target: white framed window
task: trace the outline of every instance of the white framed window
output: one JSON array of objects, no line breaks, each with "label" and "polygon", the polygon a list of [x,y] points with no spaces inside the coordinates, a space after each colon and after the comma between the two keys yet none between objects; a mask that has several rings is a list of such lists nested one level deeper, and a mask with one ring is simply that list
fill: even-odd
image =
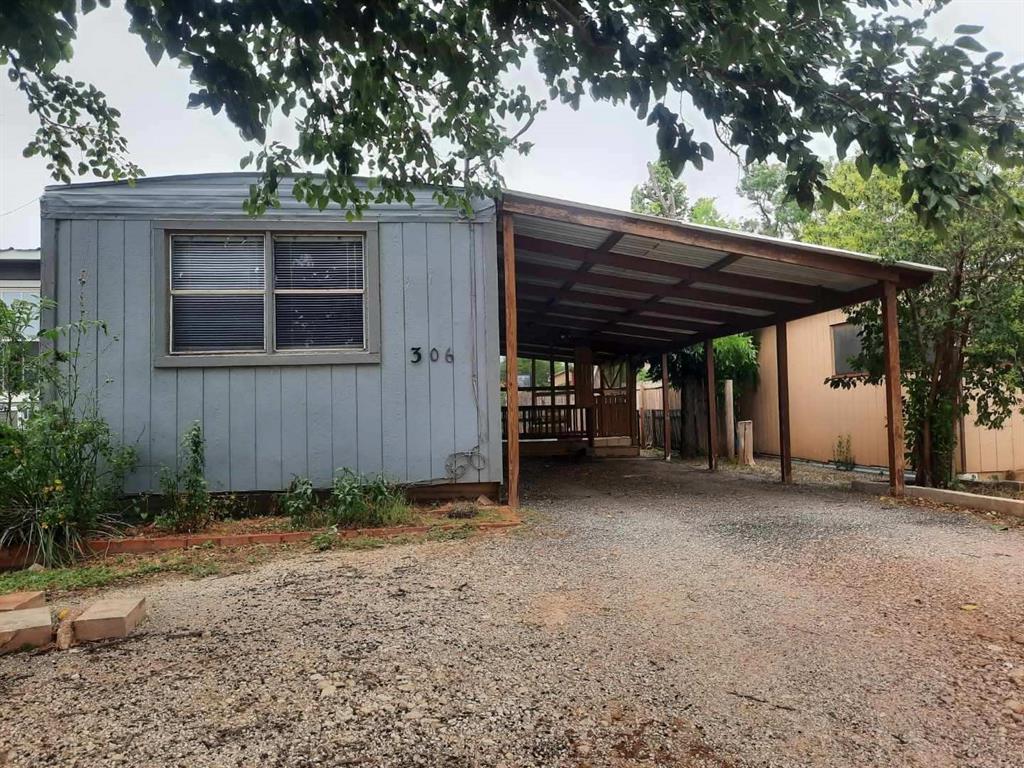
[{"label": "white framed window", "polygon": [[365,363],[379,362],[380,329],[376,225],[357,223],[330,229],[322,225],[296,228],[294,224],[267,223],[252,231],[239,231],[227,222],[159,222],[154,225],[154,250],[166,281],[158,294],[158,312],[166,317],[166,324],[157,328],[159,349],[154,351],[154,364],[159,367]]},{"label": "white framed window", "polygon": [[[38,281],[16,280],[0,280],[0,300],[9,305],[18,300],[29,302],[38,306],[40,301],[40,287]],[[37,317],[26,330],[26,335],[35,336],[39,331],[39,322]]]}]

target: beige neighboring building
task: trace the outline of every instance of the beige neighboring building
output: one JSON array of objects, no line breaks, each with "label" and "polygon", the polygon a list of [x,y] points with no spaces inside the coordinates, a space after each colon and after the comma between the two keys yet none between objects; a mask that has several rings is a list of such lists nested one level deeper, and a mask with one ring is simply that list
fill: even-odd
[{"label": "beige neighboring building", "polygon": [[[852,454],[857,464],[882,467],[887,465],[885,398],[883,387],[862,385],[847,390],[831,388],[824,380],[837,374],[850,373],[845,359],[855,352],[858,344],[854,327],[846,323],[844,312],[837,310],[789,322],[788,329],[792,446],[793,457],[822,461],[832,460],[834,446],[840,436],[850,435]],[[989,430],[976,426],[970,414],[963,421],[963,439],[957,454],[957,472],[1024,477],[1024,416],[1017,411],[1001,430]],[[775,330],[771,327],[759,331],[760,384],[757,391],[744,398],[738,418],[750,418],[754,421],[755,452],[777,455],[779,440]]]}]

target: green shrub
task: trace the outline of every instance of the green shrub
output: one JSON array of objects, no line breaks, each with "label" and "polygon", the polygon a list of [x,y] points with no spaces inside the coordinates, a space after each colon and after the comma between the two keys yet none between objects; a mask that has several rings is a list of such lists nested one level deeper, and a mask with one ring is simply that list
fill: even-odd
[{"label": "green shrub", "polygon": [[165,467],[161,470],[160,482],[164,506],[160,514],[156,517],[155,522],[158,527],[177,532],[189,533],[198,531],[206,527],[212,520],[210,496],[205,478],[205,441],[200,423],[194,422],[188,429],[182,439],[177,472]]},{"label": "green shrub", "polygon": [[0,546],[27,546],[35,560],[49,567],[67,564],[84,552],[84,540],[89,536],[111,530],[121,522],[127,505],[121,498],[124,477],[136,464],[135,450],[121,445],[99,413],[96,390],[80,387],[78,361],[84,340],[107,330],[103,323],[85,319],[82,311],[79,320],[38,334],[46,344],[37,352],[35,338],[29,338],[27,323],[39,315],[36,307],[31,314],[19,306],[13,313],[0,301],[0,378],[8,404],[17,393],[23,417],[18,425],[0,423]]},{"label": "green shrub", "polygon": [[311,543],[314,549],[321,552],[329,550],[333,548],[337,539],[337,533],[333,531],[322,532],[312,536]]},{"label": "green shrub", "polygon": [[343,527],[380,527],[401,525],[409,521],[411,514],[401,486],[389,481],[383,474],[366,478],[347,469],[335,475],[328,512],[333,524]]},{"label": "green shrub", "polygon": [[278,496],[278,505],[282,512],[290,518],[292,527],[298,529],[303,529],[324,527],[328,522],[327,514],[318,502],[312,483],[307,477],[295,476],[290,483],[287,491]]}]

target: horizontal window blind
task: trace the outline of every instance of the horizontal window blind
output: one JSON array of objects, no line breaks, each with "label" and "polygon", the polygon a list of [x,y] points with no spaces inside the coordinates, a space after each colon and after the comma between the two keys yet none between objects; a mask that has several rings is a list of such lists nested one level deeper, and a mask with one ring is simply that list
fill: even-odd
[{"label": "horizontal window blind", "polygon": [[262,235],[174,235],[171,239],[171,290],[208,291],[261,290],[265,287],[264,264],[264,239]]},{"label": "horizontal window blind", "polygon": [[262,294],[257,295],[187,296],[174,296],[172,311],[174,350],[180,352],[238,351],[260,351],[264,349],[264,298]]},{"label": "horizontal window blind", "polygon": [[357,347],[363,346],[363,298],[361,294],[323,295],[285,294],[276,296],[276,333],[277,347],[282,350],[309,348]]},{"label": "horizontal window blind", "polygon": [[279,289],[337,289],[362,290],[364,267],[363,240],[358,237],[274,237],[274,265],[275,287]]},{"label": "horizontal window blind", "polygon": [[364,242],[362,237],[338,236],[278,236],[273,240],[276,348],[280,350],[348,348],[362,348],[364,344]]},{"label": "horizontal window blind", "polygon": [[264,321],[265,293],[266,289],[264,243],[264,235],[212,234],[190,234],[171,236],[171,348],[173,352],[223,352],[262,351],[266,348]]}]

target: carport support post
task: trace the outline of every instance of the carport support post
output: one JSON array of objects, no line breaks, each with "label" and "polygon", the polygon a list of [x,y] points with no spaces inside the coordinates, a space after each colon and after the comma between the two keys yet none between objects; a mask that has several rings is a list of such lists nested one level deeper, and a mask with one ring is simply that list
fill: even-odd
[{"label": "carport support post", "polygon": [[887,281],[883,283],[882,310],[885,374],[890,495],[903,497],[905,488],[904,424],[902,409],[902,397],[900,377],[900,356],[897,311],[897,287],[895,283]]},{"label": "carport support post", "polygon": [[713,340],[709,339],[704,342],[706,382],[707,420],[708,455],[708,468],[713,471],[717,469],[718,453],[718,432],[717,401],[714,362]]},{"label": "carport support post", "polygon": [[671,456],[671,421],[669,407],[669,385],[668,362],[669,358],[667,353],[663,353],[661,358],[662,370],[662,401],[663,423],[663,454],[666,461],[670,460]]},{"label": "carport support post", "polygon": [[792,482],[792,466],[788,366],[788,349],[787,326],[786,322],[776,323],[777,379],[778,391],[779,428],[781,483],[788,484]]},{"label": "carport support post", "polygon": [[502,217],[504,280],[505,302],[506,404],[507,462],[508,468],[507,505],[515,510],[519,507],[519,409],[517,315],[514,221],[511,215],[504,213]]}]

